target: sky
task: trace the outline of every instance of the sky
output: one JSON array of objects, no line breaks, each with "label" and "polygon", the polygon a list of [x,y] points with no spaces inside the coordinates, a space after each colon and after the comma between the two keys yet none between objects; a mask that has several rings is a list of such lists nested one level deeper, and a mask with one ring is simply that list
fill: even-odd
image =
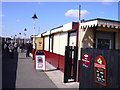
[{"label": "sky", "polygon": [[[81,5],[81,21],[82,19],[87,20],[97,18],[102,18],[107,19],[118,20],[118,2],[2,2],[0,4],[2,7],[2,12],[0,12],[0,16],[2,19],[2,24],[0,24],[0,29],[2,29],[2,36],[7,37],[13,37],[17,34],[16,38],[18,37],[25,38],[24,33],[26,33],[26,37],[28,37],[32,35],[34,31],[33,26],[33,21],[32,17],[35,13],[36,14],[38,18],[36,21],[36,30],[35,34],[39,34],[50,30],[54,28],[65,24],[74,21],[78,21],[78,5]],[[25,32],[24,30],[26,27],[27,31]],[[18,34],[21,33],[21,35]]]}]

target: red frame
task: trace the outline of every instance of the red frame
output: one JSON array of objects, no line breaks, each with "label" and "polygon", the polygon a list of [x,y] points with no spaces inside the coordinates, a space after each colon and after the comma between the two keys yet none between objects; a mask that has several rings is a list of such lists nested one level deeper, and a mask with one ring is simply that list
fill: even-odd
[{"label": "red frame", "polygon": [[[34,65],[34,71],[36,71],[36,57],[37,56],[35,56]],[[43,50],[39,49],[35,51],[35,54],[36,55],[36,53],[36,52],[40,50],[43,51],[45,56],[47,55],[45,53]],[[43,71],[46,71],[46,57],[45,58],[45,70]]]},{"label": "red frame", "polygon": [[[106,83],[107,82],[106,79],[107,81],[106,76],[106,62],[103,56],[97,56],[94,61],[94,80],[95,82],[100,84],[104,86],[107,86]],[[99,64],[97,61],[100,57],[102,61],[102,64],[99,65],[105,65],[104,74],[105,79],[105,83],[101,83],[97,81],[96,80],[96,69],[95,64]],[[100,66],[100,68],[101,68],[101,67]]]}]

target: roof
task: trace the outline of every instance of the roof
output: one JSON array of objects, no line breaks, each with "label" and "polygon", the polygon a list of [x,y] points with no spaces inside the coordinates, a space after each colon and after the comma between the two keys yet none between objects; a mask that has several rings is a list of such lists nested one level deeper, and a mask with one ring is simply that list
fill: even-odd
[{"label": "roof", "polygon": [[[93,19],[87,20],[81,20],[80,26],[81,28],[92,27],[97,27],[95,26],[102,27],[106,27],[111,28],[120,29],[120,21],[107,19],[97,18]],[[75,29],[73,27],[73,23],[79,23],[77,22],[72,22],[65,24],[61,26],[54,28],[46,32],[42,33],[42,36],[46,36],[52,34],[61,32],[65,32]]]},{"label": "roof", "polygon": [[96,19],[91,19],[83,21],[83,22],[87,22],[97,20],[101,20],[113,22],[119,22],[120,24],[120,21],[108,19],[98,18],[94,18]]},{"label": "roof", "polygon": [[69,31],[74,29],[73,26],[74,23],[79,23],[77,22],[71,22],[66,24],[65,24],[58,27],[54,28],[49,31],[42,33],[42,36],[45,36],[56,33],[65,32]]},{"label": "roof", "polygon": [[80,27],[83,28],[88,27],[92,27],[96,26],[103,27],[113,28],[120,29],[120,21],[112,20],[107,19],[95,18],[97,19],[93,19],[82,21],[81,22]]}]

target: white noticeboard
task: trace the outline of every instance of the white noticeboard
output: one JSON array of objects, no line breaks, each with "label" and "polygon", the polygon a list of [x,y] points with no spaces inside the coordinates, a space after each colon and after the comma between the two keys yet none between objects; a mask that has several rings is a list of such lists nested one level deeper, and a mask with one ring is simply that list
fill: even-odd
[{"label": "white noticeboard", "polygon": [[36,55],[36,60],[35,61],[36,65],[35,63],[36,67],[35,65],[37,71],[38,70],[45,70],[45,55]]}]

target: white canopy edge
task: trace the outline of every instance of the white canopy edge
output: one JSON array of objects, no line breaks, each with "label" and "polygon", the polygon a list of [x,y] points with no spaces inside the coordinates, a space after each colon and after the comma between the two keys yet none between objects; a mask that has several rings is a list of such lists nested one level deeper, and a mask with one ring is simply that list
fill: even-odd
[{"label": "white canopy edge", "polygon": [[81,24],[80,22],[80,28],[92,27],[96,26],[100,27],[104,27],[111,28],[120,29],[120,21],[115,21],[102,19],[97,19],[99,20],[95,19],[93,20],[85,21],[84,23],[84,20]]}]

